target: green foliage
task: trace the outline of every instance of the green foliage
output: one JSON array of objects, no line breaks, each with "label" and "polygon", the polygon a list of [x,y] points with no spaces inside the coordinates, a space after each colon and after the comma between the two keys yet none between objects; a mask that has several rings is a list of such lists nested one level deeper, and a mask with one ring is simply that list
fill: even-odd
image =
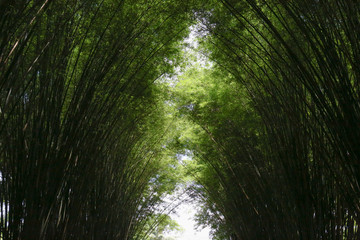
[{"label": "green foliage", "polygon": [[[358,119],[358,105],[357,68],[354,64],[358,52],[357,43],[352,39],[357,39],[359,19],[350,17],[359,15],[358,4],[348,1],[225,1],[210,4],[198,17],[208,34],[203,38],[202,46],[223,75],[229,74],[239,84],[235,93],[218,85],[214,96],[207,95],[211,88],[203,85],[188,91],[186,98],[193,100],[185,102],[183,109],[192,121],[200,125],[204,131],[201,140],[195,139],[191,149],[201,165],[197,183],[203,186],[195,189],[203,199],[213,216],[203,211],[207,223],[222,222],[226,230],[220,231],[232,239],[334,239],[340,238],[356,239],[359,195],[357,170],[358,162],[358,143],[354,140],[359,138],[356,123]],[[245,106],[239,101],[244,95],[247,100]],[[223,88],[227,94],[216,96]],[[223,103],[234,111],[223,108]],[[220,218],[212,217],[219,212]],[[212,80],[203,84],[212,85]],[[221,109],[219,115],[214,109]],[[217,81],[222,82],[222,76]]]},{"label": "green foliage", "polygon": [[258,169],[259,164],[249,159],[261,153],[257,150],[251,153],[249,157],[246,152],[240,152],[239,144],[243,144],[244,151],[260,146],[262,140],[259,136],[261,131],[261,125],[258,117],[254,110],[246,90],[229,75],[218,69],[201,69],[195,66],[179,77],[179,81],[174,90],[174,99],[178,99],[176,104],[182,117],[192,127],[186,127],[187,131],[183,131],[180,140],[183,146],[193,152],[195,160],[186,162],[185,167],[188,173],[195,181],[192,190],[202,206],[202,211],[198,215],[198,221],[200,225],[210,225],[213,229],[213,235],[215,239],[223,239],[227,236],[231,236],[233,231],[229,222],[235,220],[226,218],[235,217],[236,213],[231,206],[236,203],[237,194],[232,191],[238,191],[233,184],[237,181],[247,181],[241,177],[246,169]]},{"label": "green foliage", "polygon": [[[200,225],[211,225],[214,239],[357,239],[360,206],[359,161],[359,75],[359,4],[355,1],[245,0],[197,1],[150,0],[44,1],[0,1],[0,213],[0,233],[2,239],[161,239],[163,232],[177,226],[166,214],[165,196],[176,191],[178,182],[192,181],[191,196],[203,205],[197,219]],[[196,57],[181,49],[180,42],[189,32],[188,27],[198,21],[201,47],[197,51],[207,54],[214,66],[203,67],[193,62]],[[165,80],[177,73],[175,66],[181,66],[184,73],[176,80]],[[187,161],[178,159],[181,154],[191,154],[194,160]]]},{"label": "green foliage", "polygon": [[150,218],[165,194],[174,191],[176,175],[169,174],[175,163],[165,146],[170,136],[165,132],[172,125],[165,113],[162,93],[165,86],[153,83],[163,75],[171,73],[180,56],[177,44],[186,34],[190,20],[186,5],[171,1],[164,5],[162,1],[127,1],[106,0],[102,1],[1,1],[0,74],[0,171],[2,175],[0,199],[1,203],[0,231],[4,239],[133,239]]}]

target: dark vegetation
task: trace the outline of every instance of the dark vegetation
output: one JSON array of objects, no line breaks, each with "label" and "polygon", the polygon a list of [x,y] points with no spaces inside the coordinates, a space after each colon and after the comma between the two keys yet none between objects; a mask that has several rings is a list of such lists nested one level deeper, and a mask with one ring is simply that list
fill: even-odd
[{"label": "dark vegetation", "polygon": [[158,93],[162,87],[154,85],[154,81],[166,73],[171,72],[172,66],[165,59],[176,61],[176,42],[186,34],[188,24],[185,1],[180,5],[174,1],[168,1],[166,5],[156,1],[1,1],[0,84],[1,90],[0,135],[1,207],[0,230],[2,239],[138,239],[146,239],[142,234],[147,232],[145,225],[148,219],[153,219],[152,213],[160,195],[169,187],[152,179],[165,173],[162,146],[165,136],[166,124]]},{"label": "dark vegetation", "polygon": [[[198,215],[199,225],[211,225],[214,239],[224,240],[265,239],[360,239],[360,99],[359,92],[360,70],[360,2],[356,0],[226,0],[198,1],[113,1],[0,1],[0,198],[1,204],[0,239],[153,239],[150,234],[170,223],[168,217],[158,211],[164,194],[172,192],[176,186],[176,159],[172,156],[181,150],[192,153],[194,160],[184,165],[192,179],[191,196],[203,205]],[[210,69],[195,65],[186,69],[174,87],[167,86],[166,81],[156,81],[172,73],[182,57],[179,43],[195,20],[202,29],[200,50],[214,62]]]}]

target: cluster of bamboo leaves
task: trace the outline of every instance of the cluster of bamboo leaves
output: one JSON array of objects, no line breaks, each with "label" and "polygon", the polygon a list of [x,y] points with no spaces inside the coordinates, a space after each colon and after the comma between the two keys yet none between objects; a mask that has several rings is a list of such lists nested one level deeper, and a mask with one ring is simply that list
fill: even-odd
[{"label": "cluster of bamboo leaves", "polygon": [[204,206],[198,217],[201,224],[209,224],[214,228],[216,239],[359,239],[360,193],[360,102],[359,98],[360,50],[360,2],[353,0],[257,0],[234,1],[230,0],[209,1],[209,7],[198,14],[201,24],[208,33],[203,44],[215,66],[212,70],[191,70],[182,77],[177,92],[180,112],[196,124],[192,134],[181,144],[192,151],[198,163],[190,163],[188,167],[195,178],[194,195],[200,198]]},{"label": "cluster of bamboo leaves", "polygon": [[[176,180],[165,177],[170,160],[165,155],[163,145],[168,124],[163,107],[163,99],[159,99],[161,88],[153,82],[173,69],[171,63],[178,61],[176,43],[186,32],[188,21],[186,1],[106,0],[84,1],[71,0],[61,1],[17,1],[0,1],[0,239],[6,240],[19,239],[35,240],[44,239],[145,239],[160,223],[154,223],[155,216],[164,215],[154,213],[163,193],[171,191]],[[149,228],[149,218],[153,223]]]}]

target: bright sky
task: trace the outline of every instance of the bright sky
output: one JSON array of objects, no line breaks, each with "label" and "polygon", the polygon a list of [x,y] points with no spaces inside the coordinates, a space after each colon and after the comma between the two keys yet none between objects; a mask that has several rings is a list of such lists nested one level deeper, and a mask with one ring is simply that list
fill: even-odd
[{"label": "bright sky", "polygon": [[[177,222],[180,226],[183,231],[173,232],[168,233],[165,237],[170,237],[175,240],[211,240],[210,233],[210,227],[196,229],[195,215],[199,206],[196,206],[197,202],[195,201],[186,201],[185,199],[192,199],[186,195],[182,197],[184,200],[176,209],[175,212],[170,214],[171,218]],[[184,160],[191,160],[191,153],[186,150],[184,154],[178,154],[178,159],[181,163]],[[183,190],[187,187],[183,185],[182,190]]]},{"label": "bright sky", "polygon": [[171,237],[175,240],[211,240],[211,237],[209,235],[209,228],[207,228],[200,230],[195,230],[196,223],[194,219],[194,218],[196,211],[196,206],[192,203],[184,203],[176,209],[176,213],[170,214],[171,217],[175,220],[176,220],[183,230],[182,232],[171,232],[164,236],[167,237]]}]

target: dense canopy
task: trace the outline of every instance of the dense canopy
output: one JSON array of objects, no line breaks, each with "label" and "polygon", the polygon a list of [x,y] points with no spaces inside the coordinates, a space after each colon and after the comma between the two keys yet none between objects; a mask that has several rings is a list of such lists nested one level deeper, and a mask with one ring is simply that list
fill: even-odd
[{"label": "dense canopy", "polygon": [[[163,233],[177,226],[169,215],[182,200],[183,191],[201,206],[197,219],[199,226],[211,226],[213,240],[270,239],[360,239],[360,87],[360,2],[356,0],[141,0],[50,1],[46,0],[2,0],[0,6],[0,240],[86,239],[103,240],[147,240],[164,239]],[[169,203],[170,194],[175,194],[174,201]],[[181,160],[185,154],[192,159]]]}]

